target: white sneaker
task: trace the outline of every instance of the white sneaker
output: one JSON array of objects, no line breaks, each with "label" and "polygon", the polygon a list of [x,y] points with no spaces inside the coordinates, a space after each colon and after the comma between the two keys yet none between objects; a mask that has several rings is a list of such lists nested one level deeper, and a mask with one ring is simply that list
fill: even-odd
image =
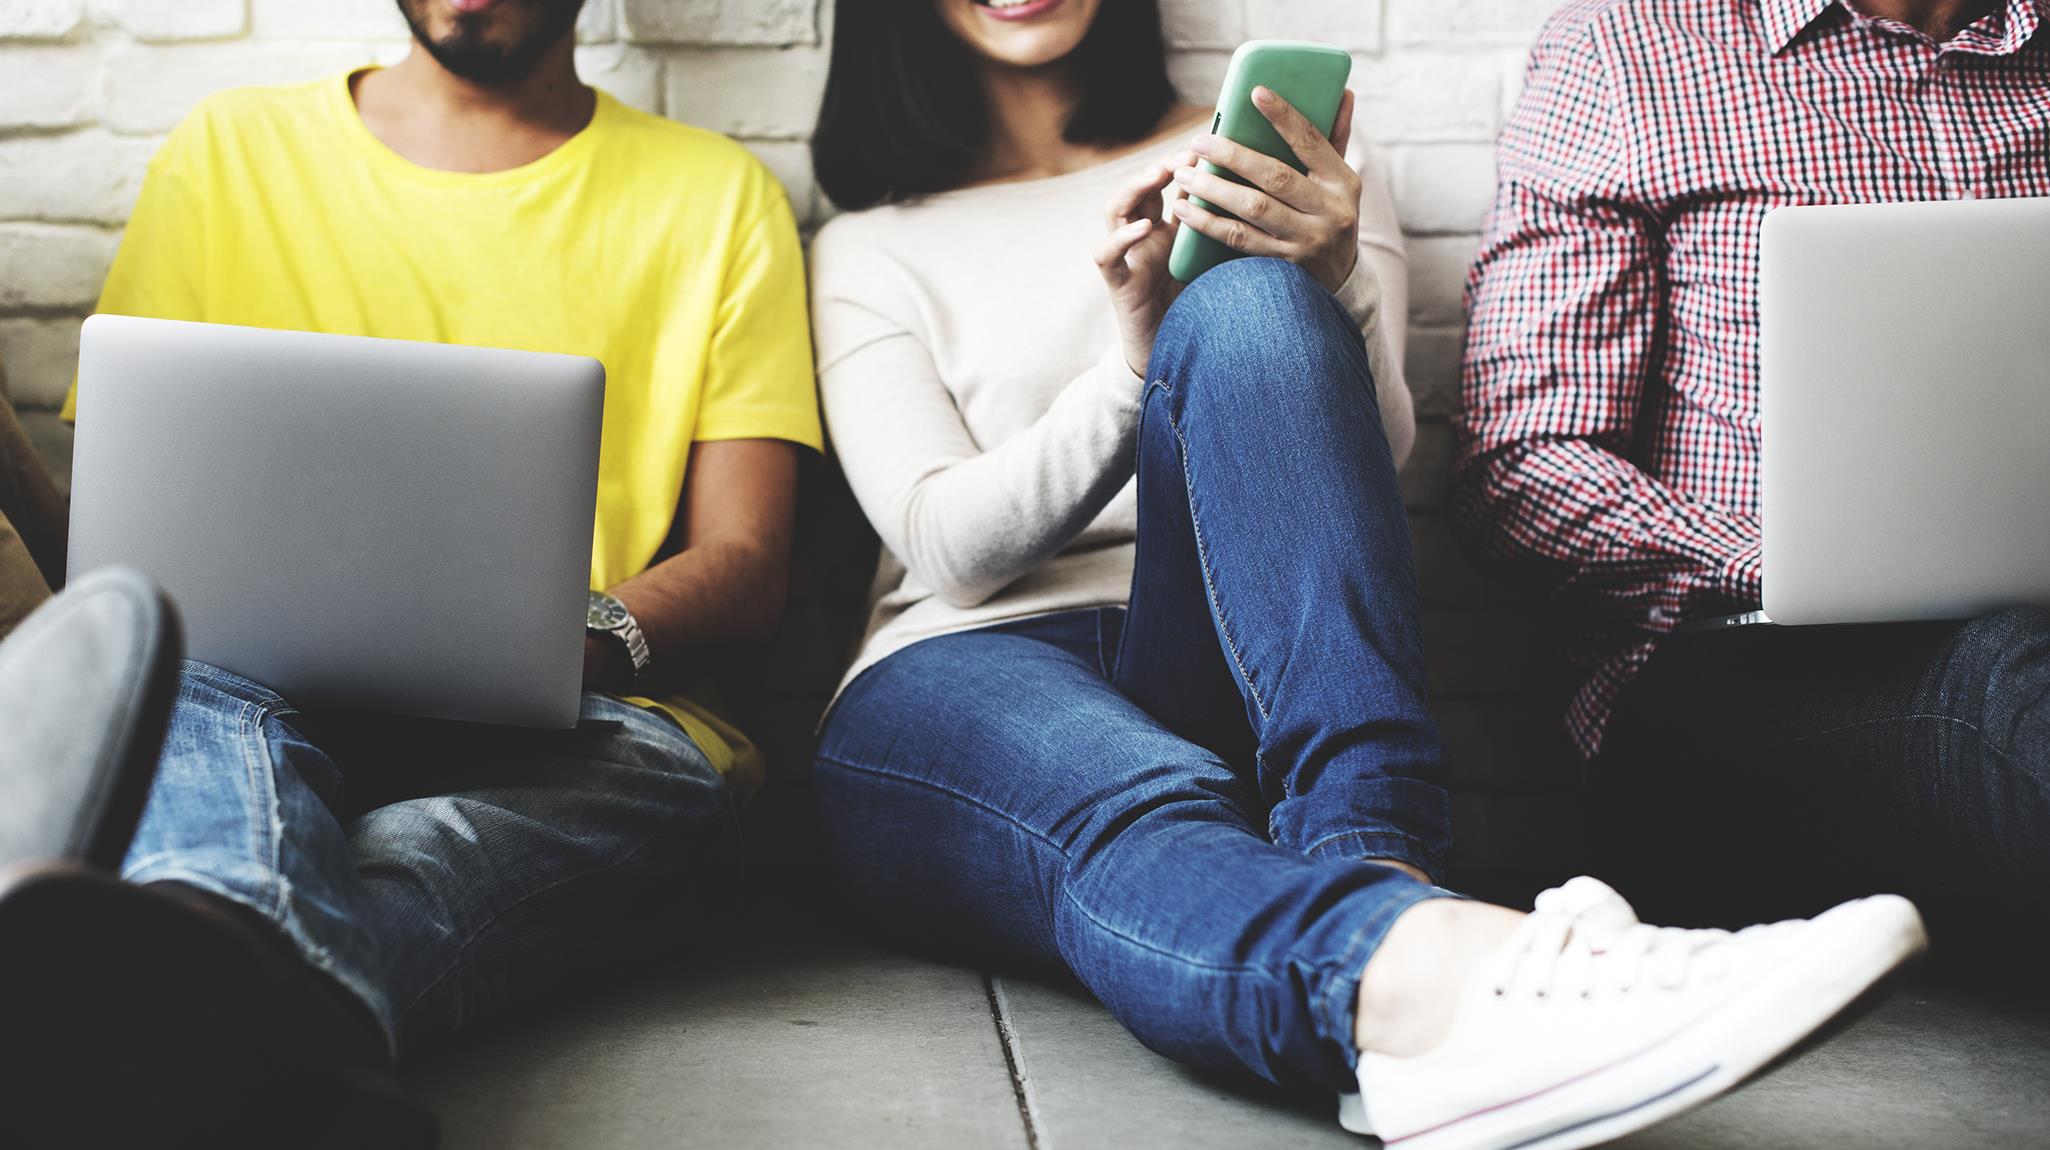
[{"label": "white sneaker", "polygon": [[1349,1131],[1377,1134],[1395,1150],[1569,1150],[1605,1142],[1663,1120],[1728,1090],[1826,1022],[1892,969],[1927,946],[1920,915],[1904,898],[1881,896],[1845,903],[1818,917],[1730,931],[1646,927],[1616,891],[1583,876],[1547,892],[1503,947],[1474,967],[1447,1037],[1426,1054],[1400,1059],[1363,1052],[1357,1069],[1361,1093],[1341,1097],[1341,1122]]}]

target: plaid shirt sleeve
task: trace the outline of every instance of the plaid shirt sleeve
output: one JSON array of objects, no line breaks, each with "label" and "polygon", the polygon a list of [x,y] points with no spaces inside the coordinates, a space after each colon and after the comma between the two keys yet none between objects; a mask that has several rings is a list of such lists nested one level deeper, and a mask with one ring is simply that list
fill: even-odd
[{"label": "plaid shirt sleeve", "polygon": [[1658,363],[1666,289],[1657,208],[1636,184],[1642,163],[1600,46],[1586,20],[1560,15],[1534,51],[1525,91],[1499,145],[1499,197],[1466,290],[1469,316],[1454,512],[1462,535],[1483,555],[1511,565],[1612,626],[1648,635],[1666,633],[1684,619],[1758,600],[1758,522],[1701,502],[1650,475],[1630,460],[1646,389]]}]

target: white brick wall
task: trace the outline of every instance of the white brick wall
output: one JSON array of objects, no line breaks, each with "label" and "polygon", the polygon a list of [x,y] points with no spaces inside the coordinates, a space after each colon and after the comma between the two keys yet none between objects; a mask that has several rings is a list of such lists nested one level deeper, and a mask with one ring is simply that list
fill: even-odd
[{"label": "white brick wall", "polygon": [[[393,60],[405,50],[405,28],[390,0],[0,0],[0,260],[0,317],[50,320],[81,301],[135,195],[143,165],[163,134],[203,95],[226,86],[315,76],[364,62]],[[1362,114],[1383,145],[1405,225],[1415,235],[1417,346],[1441,348],[1458,322],[1458,270],[1485,213],[1492,174],[1491,148],[1531,33],[1557,0],[1164,0],[1178,81],[1196,103],[1209,101],[1232,46],[1253,35],[1324,39],[1356,50]],[[812,217],[827,208],[812,186],[805,140],[825,78],[824,37],[832,0],[590,0],[580,27],[583,74],[632,104],[733,134],[749,142],[790,186],[800,212]],[[57,385],[32,375],[61,366],[59,324],[43,322],[6,342],[17,401],[47,401]],[[1447,395],[1453,356],[1418,355],[1415,384],[1421,394]]]},{"label": "white brick wall", "polygon": [[[393,0],[0,0],[0,353],[17,403],[32,416],[59,403],[75,357],[76,321],[92,301],[151,149],[196,99],[227,85],[308,78],[404,53],[406,37]],[[1558,0],[1164,0],[1177,82],[1194,103],[1211,101],[1232,47],[1254,35],[1324,39],[1354,50],[1362,116],[1381,146],[1411,243],[1414,306],[1410,376],[1426,421],[1410,483],[1427,598],[1433,601],[1433,644],[1472,664],[1496,628],[1473,575],[1462,567],[1440,520],[1461,332],[1459,288],[1491,195],[1493,140],[1516,90],[1526,44]],[[805,142],[825,77],[824,43],[833,0],[590,0],[580,27],[579,64],[588,78],[630,103],[740,136],[790,185],[799,212],[813,220],[827,208],[814,189]],[[1454,697],[1490,695],[1529,660],[1509,658],[1478,679],[1454,666],[1444,687]],[[1516,743],[1495,720],[1487,738],[1464,738],[1464,745],[1494,748]]]}]

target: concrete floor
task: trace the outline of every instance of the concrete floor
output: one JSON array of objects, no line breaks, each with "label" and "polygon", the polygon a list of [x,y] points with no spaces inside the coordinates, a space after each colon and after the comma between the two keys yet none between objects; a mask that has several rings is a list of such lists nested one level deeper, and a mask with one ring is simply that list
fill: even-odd
[{"label": "concrete floor", "polygon": [[[1199,1075],[1144,1050],[1076,985],[986,974],[902,956],[834,932],[773,925],[689,968],[623,985],[514,1026],[489,1029],[416,1070],[416,1085],[443,1117],[448,1150],[650,1150],[675,1147],[838,1147],[889,1150],[1085,1150],[1138,1147],[1372,1147],[1336,1127],[1330,1098],[1292,1098],[1254,1083]],[[1617,1145],[1638,1150],[1730,1148],[1902,1150],[2050,1146],[2050,1010],[1981,995],[1925,973],[1898,984],[1863,1015],[1729,1097]]]}]

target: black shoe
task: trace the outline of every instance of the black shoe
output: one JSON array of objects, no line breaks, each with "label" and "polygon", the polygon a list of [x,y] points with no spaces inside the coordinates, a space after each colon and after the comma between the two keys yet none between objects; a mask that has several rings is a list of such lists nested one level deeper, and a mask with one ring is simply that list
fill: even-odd
[{"label": "black shoe", "polygon": [[175,611],[161,591],[141,573],[115,568],[87,574],[27,618],[0,646],[0,870],[30,861],[69,860],[114,870],[122,861],[146,800],[175,692],[182,645]]},{"label": "black shoe", "polygon": [[79,866],[52,864],[23,870],[0,890],[0,1125],[7,1146],[21,1149],[158,1147],[215,1150],[432,1150],[439,1138],[435,1118],[399,1085],[382,1033],[361,1003],[304,961],[274,925],[235,904],[177,884],[129,885]]}]

